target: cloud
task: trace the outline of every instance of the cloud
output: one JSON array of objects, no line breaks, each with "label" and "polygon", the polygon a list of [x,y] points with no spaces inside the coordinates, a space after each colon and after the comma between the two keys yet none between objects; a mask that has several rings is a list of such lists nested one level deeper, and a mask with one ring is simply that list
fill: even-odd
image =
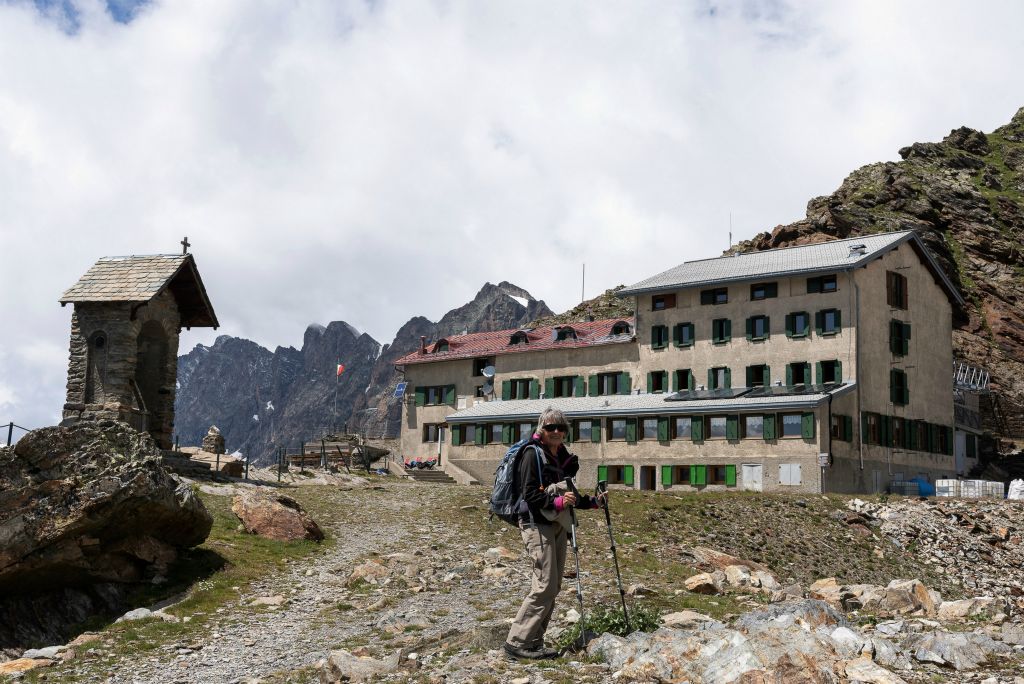
[{"label": "cloud", "polygon": [[735,241],[801,217],[808,198],[832,191],[856,166],[896,156],[896,149],[917,140],[938,139],[959,124],[988,130],[1007,121],[1020,105],[1023,7],[1013,2],[987,3],[983,11],[955,2],[590,3],[336,2],[273,3],[239,0],[124,3],[62,0],[76,18],[74,26],[30,3],[0,3],[0,63],[18,67],[0,70],[0,260],[0,351],[9,350],[0,376],[15,395],[13,418],[41,424],[60,412],[66,357],[41,382],[14,351],[41,342],[64,350],[71,314],[55,301],[100,255],[177,251],[187,234],[223,329],[183,332],[182,352],[223,332],[269,345],[298,345],[307,323],[344,320],[385,344],[411,315],[439,316],[470,299],[485,281],[510,280],[563,311],[579,301],[581,264],[586,262],[588,295],[727,248],[730,213]]}]

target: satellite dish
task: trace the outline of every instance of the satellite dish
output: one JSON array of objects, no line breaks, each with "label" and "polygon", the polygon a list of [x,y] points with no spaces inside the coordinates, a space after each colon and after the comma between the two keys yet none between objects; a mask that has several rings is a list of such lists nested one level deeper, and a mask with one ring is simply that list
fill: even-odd
[{"label": "satellite dish", "polygon": [[489,395],[493,394],[494,388],[493,383],[487,382],[482,386],[481,390],[484,395]]},{"label": "satellite dish", "polygon": [[495,367],[489,365],[483,368],[481,372],[484,377],[489,378],[494,377],[495,373]]}]

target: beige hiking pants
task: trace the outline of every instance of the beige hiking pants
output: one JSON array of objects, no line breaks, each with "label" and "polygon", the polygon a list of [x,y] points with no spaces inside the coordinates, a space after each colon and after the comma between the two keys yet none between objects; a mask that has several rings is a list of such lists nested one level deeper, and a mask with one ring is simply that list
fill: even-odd
[{"label": "beige hiking pants", "polygon": [[532,583],[530,592],[524,600],[510,629],[507,642],[516,648],[537,648],[543,646],[543,638],[550,620],[560,588],[567,555],[567,528],[557,521],[541,525],[523,524],[521,534],[528,553],[533,560]]}]

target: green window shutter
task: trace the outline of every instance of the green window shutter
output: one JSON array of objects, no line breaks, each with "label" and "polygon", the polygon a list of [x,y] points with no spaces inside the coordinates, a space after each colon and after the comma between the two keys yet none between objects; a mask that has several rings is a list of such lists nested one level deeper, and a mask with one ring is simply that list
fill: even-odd
[{"label": "green window shutter", "polygon": [[601,438],[602,424],[601,420],[591,420],[591,440],[593,443],[597,443],[601,442]]},{"label": "green window shutter", "polygon": [[513,428],[513,424],[504,424],[502,427],[502,443],[506,445],[510,445],[514,442],[512,440]]},{"label": "green window shutter", "polygon": [[753,335],[753,317],[748,317],[746,320],[746,338],[748,341],[752,339]]},{"label": "green window shutter", "polygon": [[775,414],[765,414],[763,417],[763,439],[766,441],[776,439],[776,427]]},{"label": "green window shutter", "polygon": [[544,394],[545,398],[550,398],[554,397],[555,391],[555,378],[546,378],[544,385]]},{"label": "green window shutter", "polygon": [[819,293],[821,290],[821,282],[819,278],[807,278],[807,293]]},{"label": "green window shutter", "polygon": [[731,388],[731,370],[728,366],[724,370],[724,385],[726,389]]},{"label": "green window shutter", "polygon": [[820,336],[822,334],[824,326],[824,311],[817,311],[815,314],[815,330],[816,334]]},{"label": "green window shutter", "polygon": [[695,377],[693,373],[687,368],[686,375],[687,384],[687,389],[691,390],[695,390]]},{"label": "green window shutter", "polygon": [[679,370],[677,370],[672,373],[672,391],[675,392],[679,391],[681,389],[680,374],[681,374]]},{"label": "green window shutter", "polygon": [[843,432],[845,441],[852,442],[853,440],[853,416],[843,416]]},{"label": "green window shutter", "polygon": [[785,330],[787,337],[793,337],[794,333],[794,314],[787,314],[785,317]]},{"label": "green window shutter", "polygon": [[690,473],[689,482],[692,487],[697,485],[697,465],[690,465]]},{"label": "green window shutter", "polygon": [[953,446],[954,431],[952,427],[945,427],[946,435],[947,437],[946,442],[946,446],[945,455],[953,455]]},{"label": "green window shutter", "polygon": [[666,417],[658,417],[658,437],[659,441],[669,441],[669,419]]},{"label": "green window shutter", "polygon": [[586,396],[586,382],[583,376],[578,375],[574,377],[574,396],[579,397]]},{"label": "green window shutter", "polygon": [[501,392],[502,400],[506,401],[510,400],[511,396],[511,380],[503,380],[502,383],[502,387]]},{"label": "green window shutter", "polygon": [[835,311],[835,323],[837,331],[842,329],[842,321],[841,310],[837,309]]},{"label": "green window shutter", "polygon": [[919,442],[918,431],[918,421],[911,420],[907,422],[908,440],[909,448],[913,450],[920,450],[921,446]]},{"label": "green window shutter", "polygon": [[475,425],[475,444],[479,445],[483,445],[485,442],[485,425]]},{"label": "green window shutter", "polygon": [[538,399],[540,394],[539,380],[535,379],[530,379],[529,386],[529,397],[532,399]]},{"label": "green window shutter", "polygon": [[903,404],[905,405],[909,404],[909,388],[906,379],[904,379],[904,386],[902,395],[901,399]]},{"label": "green window shutter", "polygon": [[763,371],[763,376],[764,384],[766,387],[771,385],[771,371],[770,366],[764,364]]},{"label": "green window shutter", "polygon": [[675,324],[672,329],[672,340],[675,347],[680,347],[682,343],[682,324]]},{"label": "green window shutter", "polygon": [[625,438],[627,443],[632,444],[636,443],[637,439],[636,435],[637,433],[637,420],[633,418],[626,419],[625,432]]},{"label": "green window shutter", "polygon": [[907,355],[909,350],[909,343],[911,331],[910,330],[910,324],[902,324],[902,336],[901,355]]},{"label": "green window shutter", "polygon": [[786,369],[786,386],[793,386],[793,364],[787,364]]},{"label": "green window shutter", "polygon": [[706,387],[709,389],[714,389],[714,370],[710,367],[707,372],[707,383]]},{"label": "green window shutter", "polygon": [[607,471],[607,465],[599,465],[597,469],[597,473],[598,481],[603,481],[607,482],[608,478]]},{"label": "green window shutter", "polygon": [[426,397],[426,391],[425,387],[419,387],[419,386],[415,388],[415,405],[418,407],[424,406]]},{"label": "green window shutter", "polygon": [[724,324],[724,340],[727,341],[731,340],[731,319],[725,319]]},{"label": "green window shutter", "polygon": [[745,387],[752,387],[753,371],[753,367],[747,366],[745,370]]},{"label": "green window shutter", "polygon": [[868,412],[862,412],[861,417],[861,440],[863,444],[869,444],[869,438]]},{"label": "green window shutter", "polygon": [[706,486],[707,482],[707,465],[699,465],[695,466],[696,472],[696,480],[691,475],[691,483],[700,486]]},{"label": "green window shutter", "polygon": [[454,405],[456,401],[456,387],[453,383],[452,385],[447,385],[445,389],[445,403],[450,405]]},{"label": "green window shutter", "polygon": [[892,421],[892,417],[888,415],[884,415],[881,417],[882,437],[882,444],[885,446],[892,446],[893,438]]},{"label": "green window shutter", "polygon": [[814,413],[808,412],[802,414],[802,437],[805,439],[812,439],[815,435],[815,418]]},{"label": "green window shutter", "polygon": [[726,467],[726,479],[725,484],[729,487],[736,487],[736,466],[733,464],[727,464]]},{"label": "green window shutter", "polygon": [[842,374],[842,363],[838,359],[835,363],[835,378],[836,382],[842,382],[843,375]]},{"label": "green window shutter", "polygon": [[662,465],[661,470],[661,479],[663,487],[668,487],[672,485],[672,477],[673,467],[670,465]]},{"label": "green window shutter", "polygon": [[823,378],[822,363],[819,361],[815,362],[816,382],[818,384],[823,384]]},{"label": "green window shutter", "polygon": [[685,324],[688,329],[689,337],[689,343],[685,346],[693,346],[695,339],[695,327],[693,323]]},{"label": "green window shutter", "polygon": [[657,335],[658,335],[660,326],[654,325],[651,329],[651,348],[657,349],[661,347]]},{"label": "green window shutter", "polygon": [[691,435],[692,441],[698,443],[703,441],[703,437],[704,429],[703,431],[704,422],[702,416],[695,416],[691,418]]},{"label": "green window shutter", "polygon": [[726,432],[726,436],[728,440],[737,440],[739,437],[739,415],[727,415]]},{"label": "green window shutter", "polygon": [[896,320],[891,320],[889,326],[889,332],[890,352],[893,354],[900,354],[901,345],[898,339],[897,327],[899,324]]},{"label": "green window shutter", "polygon": [[589,376],[588,380],[589,388],[589,396],[599,396],[599,388],[598,375],[594,374]]},{"label": "green window shutter", "polygon": [[624,484],[631,487],[634,483],[634,466],[630,465],[626,465],[624,468]]},{"label": "green window shutter", "polygon": [[927,450],[930,452],[935,452],[937,445],[937,426],[929,423],[926,430],[928,441]]},{"label": "green window shutter", "polygon": [[619,382],[619,390],[618,394],[623,395],[627,395],[631,393],[631,381],[630,374],[627,370],[620,373]]},{"label": "green window shutter", "polygon": [[452,445],[457,446],[461,445],[462,441],[462,426],[454,425],[451,429]]},{"label": "green window shutter", "polygon": [[652,394],[653,390],[654,384],[653,376],[653,372],[648,372],[647,377],[647,392]]}]

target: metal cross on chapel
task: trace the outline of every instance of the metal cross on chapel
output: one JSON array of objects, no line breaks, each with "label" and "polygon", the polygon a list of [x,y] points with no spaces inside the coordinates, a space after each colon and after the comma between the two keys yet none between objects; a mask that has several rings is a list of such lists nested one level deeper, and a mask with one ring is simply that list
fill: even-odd
[{"label": "metal cross on chapel", "polygon": [[192,245],[188,241],[187,235],[180,243],[183,247],[182,255],[186,255],[188,252],[188,248]]}]

